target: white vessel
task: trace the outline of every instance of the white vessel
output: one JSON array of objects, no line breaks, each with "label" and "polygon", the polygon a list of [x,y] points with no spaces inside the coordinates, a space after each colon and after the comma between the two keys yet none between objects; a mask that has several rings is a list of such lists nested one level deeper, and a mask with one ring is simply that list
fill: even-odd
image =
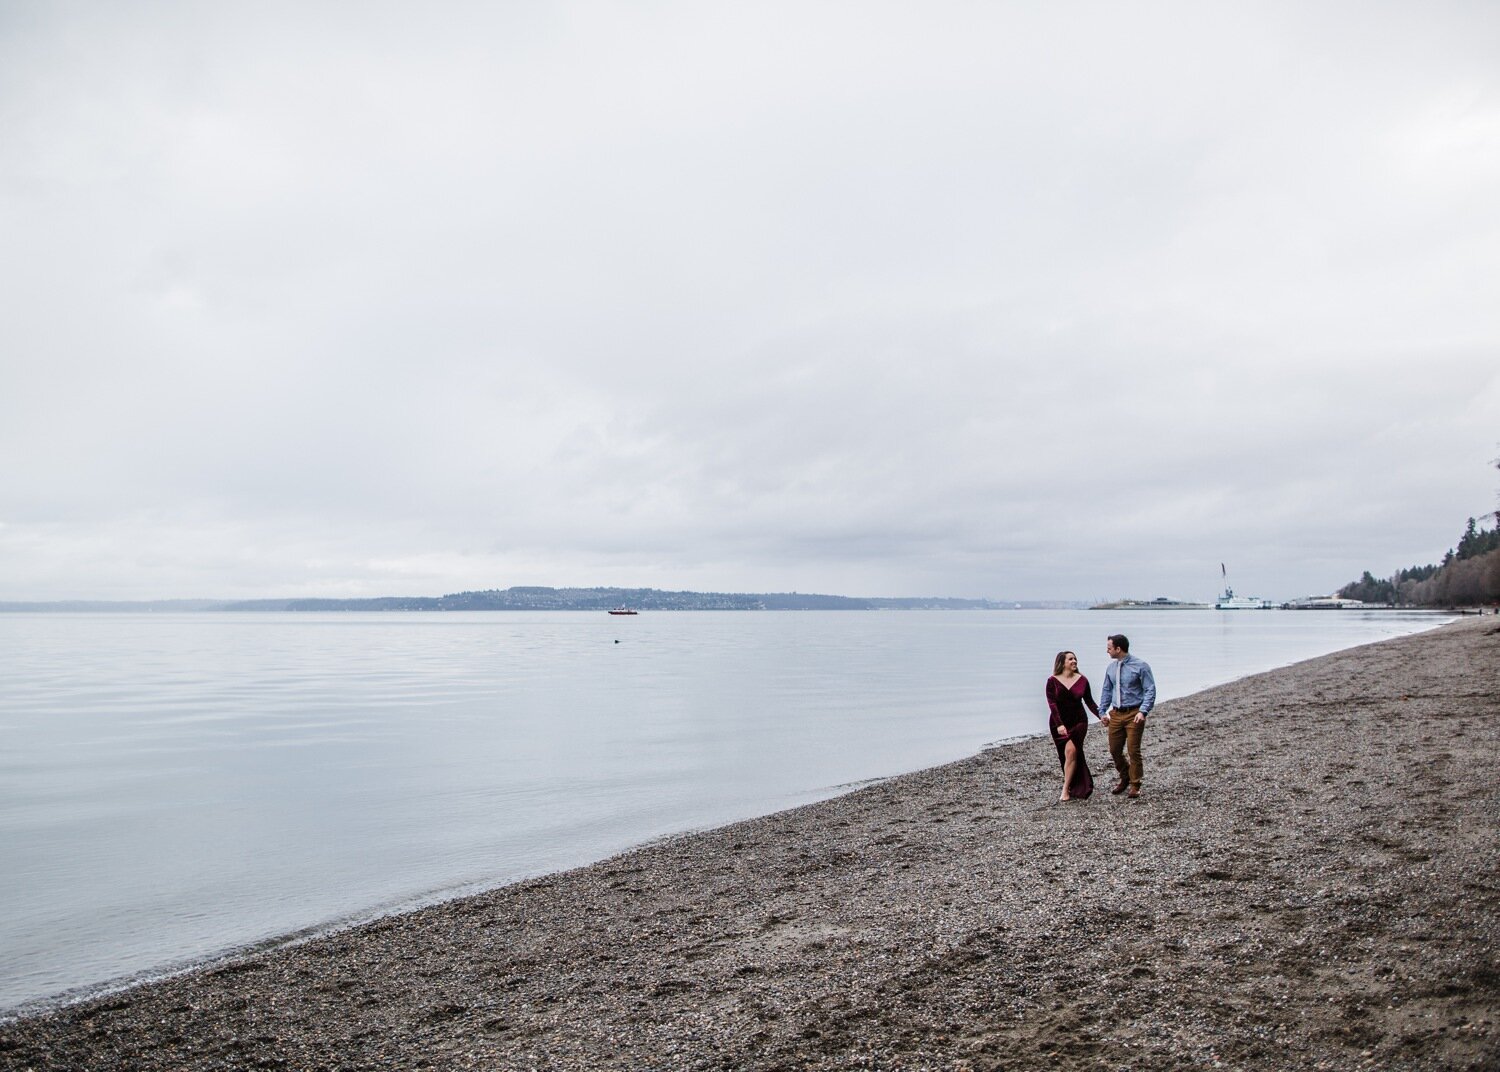
[{"label": "white vessel", "polygon": [[1226,585],[1224,592],[1217,599],[1214,604],[1214,609],[1225,610],[1250,609],[1270,609],[1275,606],[1272,601],[1253,597],[1236,596],[1232,588]]},{"label": "white vessel", "polygon": [[1215,601],[1214,608],[1222,610],[1257,609],[1272,609],[1275,605],[1272,601],[1253,597],[1236,596],[1232,588],[1227,581],[1227,569],[1221,562],[1221,571],[1225,584],[1224,591]]}]

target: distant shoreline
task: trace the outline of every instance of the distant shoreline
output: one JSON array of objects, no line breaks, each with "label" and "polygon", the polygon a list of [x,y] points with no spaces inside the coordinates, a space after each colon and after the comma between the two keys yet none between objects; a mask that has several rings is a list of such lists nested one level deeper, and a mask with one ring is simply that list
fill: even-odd
[{"label": "distant shoreline", "polygon": [[1052,600],[1000,600],[941,597],[857,597],[812,593],[728,593],[606,587],[584,588],[513,587],[506,589],[463,592],[434,597],[375,597],[350,599],[306,598],[237,600],[210,599],[126,600],[0,601],[0,613],[105,613],[296,612],[509,611],[606,611],[622,607],[643,611],[740,610],[958,610],[1084,609],[1090,601]]}]

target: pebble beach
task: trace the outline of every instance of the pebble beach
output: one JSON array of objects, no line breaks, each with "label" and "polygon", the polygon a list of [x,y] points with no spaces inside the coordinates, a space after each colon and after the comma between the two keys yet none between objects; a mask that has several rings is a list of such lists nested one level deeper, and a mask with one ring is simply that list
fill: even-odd
[{"label": "pebble beach", "polygon": [[0,1026],[0,1070],[682,1069],[1351,1069],[1474,1070],[1500,1068],[1500,794],[1493,768],[1500,743],[1500,619],[1479,617],[1260,674],[1160,705],[1147,726],[1142,797],[1116,797],[1103,729],[1093,724],[1085,746],[1097,787],[1090,800],[1057,803],[1060,778],[1038,677],[1038,735],[798,809],[642,847],[596,864],[251,954]]}]

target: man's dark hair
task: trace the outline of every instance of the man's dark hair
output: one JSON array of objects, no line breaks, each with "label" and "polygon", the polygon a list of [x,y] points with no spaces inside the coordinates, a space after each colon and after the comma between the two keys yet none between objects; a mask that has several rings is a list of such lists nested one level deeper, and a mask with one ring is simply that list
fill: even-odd
[{"label": "man's dark hair", "polygon": [[1129,639],[1123,634],[1114,634],[1106,638],[1118,649],[1127,653],[1129,652]]}]

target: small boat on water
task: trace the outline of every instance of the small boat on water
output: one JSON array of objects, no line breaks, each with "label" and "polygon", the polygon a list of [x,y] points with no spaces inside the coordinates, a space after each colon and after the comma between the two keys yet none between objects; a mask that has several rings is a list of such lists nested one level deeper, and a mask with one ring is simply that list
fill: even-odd
[{"label": "small boat on water", "polygon": [[624,606],[621,606],[607,611],[611,615],[627,615],[631,616],[639,614],[637,611]]}]

